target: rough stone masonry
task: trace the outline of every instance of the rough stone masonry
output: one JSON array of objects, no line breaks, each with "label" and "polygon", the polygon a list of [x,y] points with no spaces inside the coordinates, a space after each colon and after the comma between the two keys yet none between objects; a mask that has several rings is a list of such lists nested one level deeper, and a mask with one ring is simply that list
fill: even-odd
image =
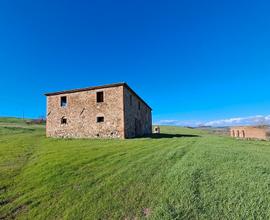
[{"label": "rough stone masonry", "polygon": [[130,138],[140,136],[148,135],[152,133],[152,108],[141,98],[125,83],[117,83],[108,85],[92,87],[81,89],[70,90],[45,94],[47,97],[47,114],[46,133],[47,137],[89,138]]}]

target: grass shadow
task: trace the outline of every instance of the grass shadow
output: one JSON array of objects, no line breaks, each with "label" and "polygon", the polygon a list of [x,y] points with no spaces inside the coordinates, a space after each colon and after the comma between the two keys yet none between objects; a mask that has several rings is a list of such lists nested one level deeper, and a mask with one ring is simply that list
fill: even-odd
[{"label": "grass shadow", "polygon": [[155,139],[170,138],[177,138],[192,137],[202,137],[198,135],[188,134],[172,134],[164,133],[160,133],[158,134],[153,134],[145,136],[143,136],[148,138]]}]

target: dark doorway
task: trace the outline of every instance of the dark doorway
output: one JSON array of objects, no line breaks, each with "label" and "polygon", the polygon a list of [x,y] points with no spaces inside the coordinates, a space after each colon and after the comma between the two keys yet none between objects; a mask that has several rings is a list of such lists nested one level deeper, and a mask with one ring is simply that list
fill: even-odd
[{"label": "dark doorway", "polygon": [[135,119],[135,136],[141,136],[142,134],[142,129],[140,119],[139,121],[136,117]]}]

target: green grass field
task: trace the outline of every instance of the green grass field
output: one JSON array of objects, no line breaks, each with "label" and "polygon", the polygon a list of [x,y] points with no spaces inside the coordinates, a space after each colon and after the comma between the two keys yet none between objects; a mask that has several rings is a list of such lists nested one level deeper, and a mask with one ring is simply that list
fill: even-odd
[{"label": "green grass field", "polygon": [[205,131],[173,127],[162,127],[161,131],[165,134],[148,138],[142,138],[126,140],[77,140],[45,138],[45,130],[43,126],[24,125],[20,120],[0,119],[0,219],[132,219],[270,219],[270,142],[256,141],[241,141],[222,136],[216,136]]}]

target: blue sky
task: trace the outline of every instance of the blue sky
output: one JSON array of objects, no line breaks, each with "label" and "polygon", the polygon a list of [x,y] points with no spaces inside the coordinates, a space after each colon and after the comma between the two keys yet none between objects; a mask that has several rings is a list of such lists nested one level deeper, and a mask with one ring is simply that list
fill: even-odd
[{"label": "blue sky", "polygon": [[47,92],[125,81],[152,106],[154,122],[173,124],[189,124],[208,123],[216,120],[238,118],[250,119],[259,115],[267,120],[270,113],[270,22],[270,1],[205,0],[150,1],[144,0],[133,1],[103,0],[90,1],[24,0],[18,1],[1,0],[0,7],[0,116],[18,116],[37,117],[45,114],[45,98],[43,94]]}]

